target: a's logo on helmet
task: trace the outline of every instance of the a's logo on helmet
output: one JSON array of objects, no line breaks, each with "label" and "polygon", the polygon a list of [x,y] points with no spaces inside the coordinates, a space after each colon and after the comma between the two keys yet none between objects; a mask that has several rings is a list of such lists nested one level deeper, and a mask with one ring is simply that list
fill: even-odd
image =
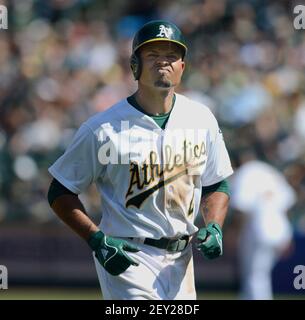
[{"label": "a's logo on helmet", "polygon": [[160,25],[159,28],[160,32],[155,36],[158,37],[163,37],[170,38],[170,37],[173,33],[173,31],[171,27],[165,27],[164,25]]}]

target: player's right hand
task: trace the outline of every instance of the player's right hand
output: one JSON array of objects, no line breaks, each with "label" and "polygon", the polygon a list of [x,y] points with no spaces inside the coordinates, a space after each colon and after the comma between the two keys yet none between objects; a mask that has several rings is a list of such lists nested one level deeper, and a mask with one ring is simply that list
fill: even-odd
[{"label": "player's right hand", "polygon": [[101,231],[96,231],[98,232],[93,233],[89,239],[88,243],[92,250],[95,252],[95,256],[103,267],[108,271],[111,275],[116,276],[122,273],[131,265],[138,266],[139,264],[129,256],[127,255],[125,251],[134,252],[140,251],[137,248],[126,241],[121,239],[117,239],[106,235]]}]

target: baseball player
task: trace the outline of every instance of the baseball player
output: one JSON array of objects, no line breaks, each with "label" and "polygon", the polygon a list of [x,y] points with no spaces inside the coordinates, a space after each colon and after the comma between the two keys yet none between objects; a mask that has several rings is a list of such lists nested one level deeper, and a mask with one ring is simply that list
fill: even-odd
[{"label": "baseball player", "polygon": [[244,222],[239,240],[239,261],[241,285],[240,298],[250,300],[268,300],[273,298],[272,285],[272,270],[282,253],[288,248],[293,236],[293,232],[287,214],[290,207],[295,203],[296,199],[295,191],[291,187],[282,173],[267,163],[257,160],[255,158],[246,160],[237,170],[232,181],[232,197],[231,206],[243,214],[244,218]]},{"label": "baseball player", "polygon": [[[56,214],[88,243],[93,252],[96,268],[104,299],[167,299],[196,299],[191,241],[198,230],[194,223],[197,213],[201,210],[206,225],[195,237],[196,246],[208,260],[222,255],[222,227],[226,214],[229,200],[227,178],[233,172],[222,135],[215,118],[206,106],[190,100],[174,91],[179,84],[184,70],[187,45],[180,30],[173,23],[159,20],[146,23],[134,36],[130,63],[133,74],[138,84],[138,89],[133,95],[120,101],[105,111],[95,115],[82,124],[67,150],[49,169],[53,178],[48,195],[49,202]],[[90,219],[78,197],[92,183],[96,184],[101,200],[101,222],[98,227]]]}]

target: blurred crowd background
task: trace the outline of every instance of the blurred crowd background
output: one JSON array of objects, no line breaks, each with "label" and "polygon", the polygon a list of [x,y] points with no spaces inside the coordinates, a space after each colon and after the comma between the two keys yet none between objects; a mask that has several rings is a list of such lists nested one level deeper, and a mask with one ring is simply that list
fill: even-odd
[{"label": "blurred crowd background", "polygon": [[[89,116],[101,111],[135,91],[136,84],[130,71],[129,62],[132,38],[136,30],[145,22],[152,19],[167,19],[177,24],[185,34],[189,47],[186,70],[179,91],[208,105],[216,116],[223,131],[228,149],[234,166],[238,165],[245,149],[252,148],[258,158],[271,164],[283,172],[297,193],[297,201],[290,211],[290,217],[296,232],[305,233],[305,36],[305,30],[295,30],[293,26],[293,7],[301,2],[290,0],[154,0],[150,1],[134,0],[130,1],[116,0],[11,0],[0,2],[7,6],[9,14],[8,30],[0,30],[0,222],[2,227],[14,225],[54,226],[61,224],[49,207],[46,197],[50,179],[47,169],[64,151],[75,131]],[[100,218],[98,197],[94,188],[80,197],[93,217]]]}]

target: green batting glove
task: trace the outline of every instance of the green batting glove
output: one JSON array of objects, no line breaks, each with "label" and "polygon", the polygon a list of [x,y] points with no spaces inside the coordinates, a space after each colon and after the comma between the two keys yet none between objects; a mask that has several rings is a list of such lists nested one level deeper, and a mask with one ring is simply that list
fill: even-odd
[{"label": "green batting glove", "polygon": [[131,265],[138,266],[139,264],[127,255],[125,251],[134,252],[140,251],[134,246],[130,244],[126,241],[121,239],[117,239],[106,235],[101,231],[96,231],[98,232],[93,233],[89,239],[88,243],[91,248],[95,253],[95,257],[97,258],[99,262],[111,275],[116,276],[122,273]]},{"label": "green batting glove", "polygon": [[201,228],[198,233],[197,238],[198,242],[197,247],[197,249],[201,251],[204,256],[208,259],[213,259],[218,257],[222,255],[223,254],[223,250],[222,239],[223,238],[222,233],[221,227],[217,223],[211,222],[205,228]]}]

